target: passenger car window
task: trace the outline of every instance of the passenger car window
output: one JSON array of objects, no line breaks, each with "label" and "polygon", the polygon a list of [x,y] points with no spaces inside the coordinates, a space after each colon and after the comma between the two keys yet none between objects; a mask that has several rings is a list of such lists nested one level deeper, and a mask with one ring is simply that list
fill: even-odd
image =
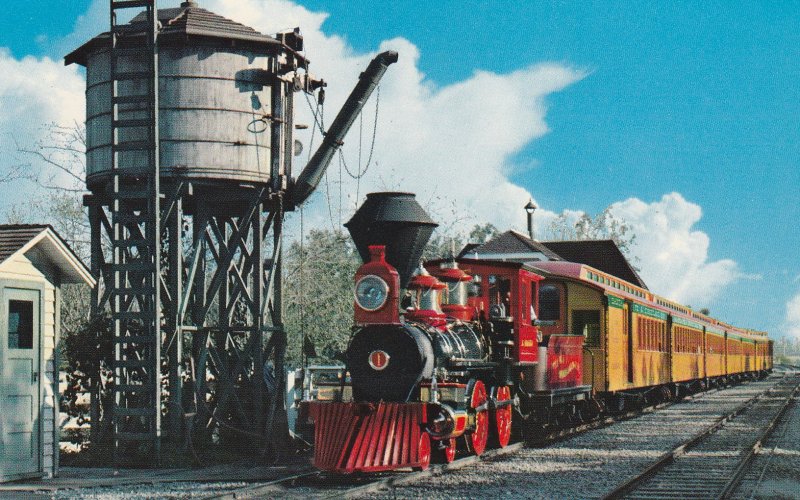
[{"label": "passenger car window", "polygon": [[580,335],[584,336],[586,345],[596,347],[600,346],[600,334],[601,330],[600,321],[600,310],[578,310],[572,312],[572,333],[575,335]]}]

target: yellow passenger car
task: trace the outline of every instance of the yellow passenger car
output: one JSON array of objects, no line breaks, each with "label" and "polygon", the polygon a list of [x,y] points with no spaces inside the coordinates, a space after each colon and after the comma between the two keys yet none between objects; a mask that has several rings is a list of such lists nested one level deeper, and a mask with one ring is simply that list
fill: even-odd
[{"label": "yellow passenger car", "polygon": [[743,353],[741,336],[733,331],[728,331],[726,334],[726,374],[730,376],[736,376],[742,372],[744,367],[743,360]]},{"label": "yellow passenger car", "polygon": [[544,335],[564,333],[584,336],[583,382],[592,385],[597,394],[605,395],[609,401],[620,401],[614,395],[652,400],[651,394],[674,395],[682,388],[693,390],[732,379],[762,375],[771,368],[771,342],[764,333],[736,328],[652,293],[645,289],[583,264],[563,261],[546,261],[533,264],[545,277],[539,292],[548,294],[548,301],[559,303],[555,314],[542,328]]}]

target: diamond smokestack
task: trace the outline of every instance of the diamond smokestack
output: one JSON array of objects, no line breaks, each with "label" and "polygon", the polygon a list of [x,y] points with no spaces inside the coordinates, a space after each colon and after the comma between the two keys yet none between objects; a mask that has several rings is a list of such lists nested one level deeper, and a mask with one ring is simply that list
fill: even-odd
[{"label": "diamond smokestack", "polygon": [[366,262],[370,260],[369,245],[384,245],[386,249],[386,261],[398,270],[401,287],[405,287],[418,264],[424,249],[434,229],[438,226],[417,202],[413,193],[397,192],[368,193],[367,199],[345,226],[349,231],[363,261]]}]

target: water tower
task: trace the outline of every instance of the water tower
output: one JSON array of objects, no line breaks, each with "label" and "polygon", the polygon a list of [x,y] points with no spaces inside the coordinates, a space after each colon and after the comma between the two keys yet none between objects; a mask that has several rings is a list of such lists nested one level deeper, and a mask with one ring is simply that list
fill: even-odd
[{"label": "water tower", "polygon": [[[281,253],[283,216],[312,193],[351,124],[387,68],[398,59],[395,52],[382,53],[372,61],[324,137],[323,143],[296,180],[292,175],[293,97],[296,92],[313,93],[325,84],[310,75],[303,51],[303,39],[297,30],[270,36],[199,7],[196,2],[183,2],[178,8],[157,9],[155,0],[111,0],[110,28],[66,56],[65,61],[86,67],[87,204],[91,229],[91,269],[98,281],[92,300],[92,315],[109,314],[113,325],[113,400],[104,405],[98,398],[101,381],[95,381],[92,417],[93,443],[97,443],[105,429],[111,433],[118,462],[129,456],[159,457],[162,435],[181,445],[191,430],[194,444],[225,432],[263,448],[287,432],[279,424],[284,407],[282,394],[286,340],[281,315]],[[275,385],[265,383],[264,366],[269,359],[274,367]],[[141,11],[126,23],[117,22],[118,11]],[[169,422],[162,433],[162,413]]]}]

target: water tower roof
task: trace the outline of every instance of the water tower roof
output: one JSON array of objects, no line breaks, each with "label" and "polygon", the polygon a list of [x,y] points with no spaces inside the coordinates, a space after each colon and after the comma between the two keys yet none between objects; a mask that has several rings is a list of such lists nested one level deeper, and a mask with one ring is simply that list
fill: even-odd
[{"label": "water tower roof", "polygon": [[[158,17],[162,27],[159,36],[160,44],[185,43],[190,39],[204,39],[212,42],[223,43],[227,46],[236,45],[249,47],[261,52],[272,52],[280,49],[284,45],[273,37],[263,34],[252,28],[226,18],[205,9],[194,6],[189,2],[185,2],[181,7],[158,10]],[[65,57],[65,64],[77,63],[85,66],[88,54],[101,48],[108,47],[110,38],[109,33],[105,32],[85,43]],[[146,30],[146,21],[145,12],[140,12],[122,30],[122,40],[143,36]]]}]

